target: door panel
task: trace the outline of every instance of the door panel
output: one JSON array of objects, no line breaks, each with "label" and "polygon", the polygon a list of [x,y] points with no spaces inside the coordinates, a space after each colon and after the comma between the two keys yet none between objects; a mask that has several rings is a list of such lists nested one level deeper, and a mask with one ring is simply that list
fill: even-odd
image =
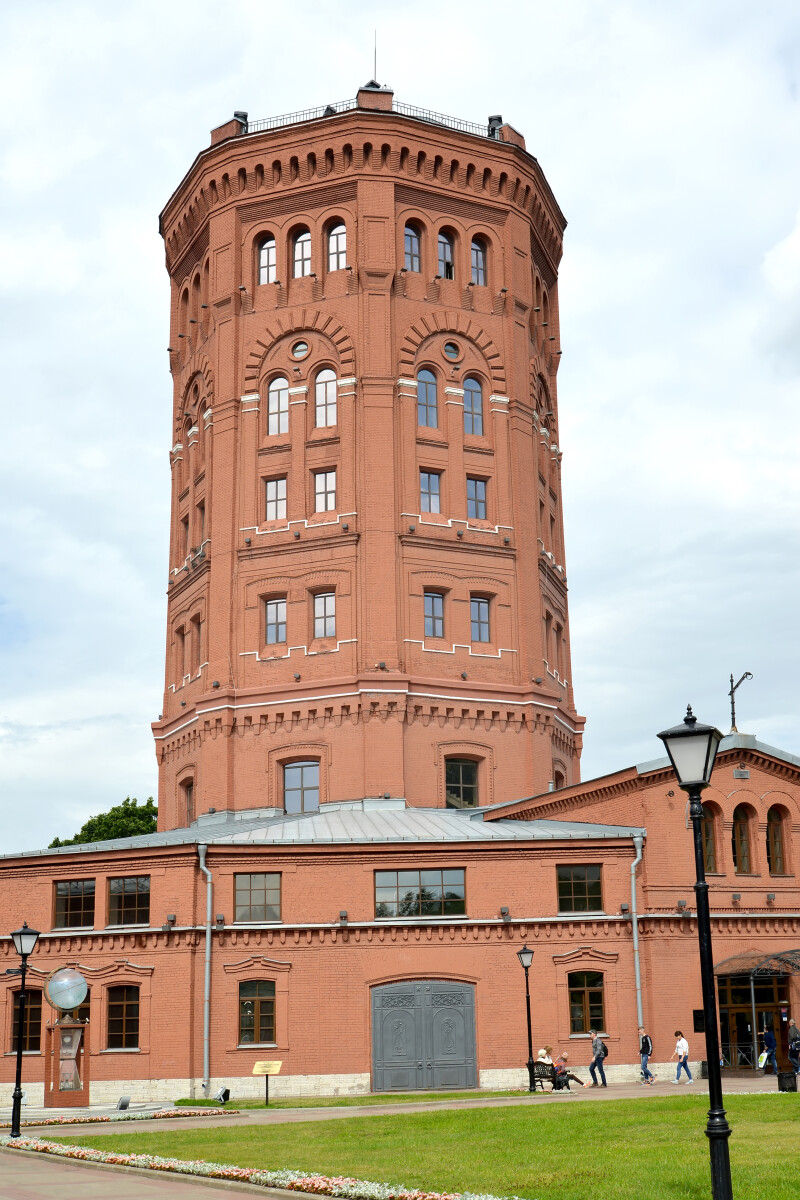
[{"label": "door panel", "polygon": [[372,998],[373,1046],[373,1086],[376,1091],[474,1087],[477,1082],[475,1054],[474,991],[473,986],[447,981],[425,981],[392,984],[373,989]]}]

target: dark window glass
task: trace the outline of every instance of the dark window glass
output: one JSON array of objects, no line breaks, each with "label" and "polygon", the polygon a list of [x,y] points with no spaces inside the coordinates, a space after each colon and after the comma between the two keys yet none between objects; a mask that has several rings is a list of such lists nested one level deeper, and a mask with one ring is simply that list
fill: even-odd
[{"label": "dark window glass", "polygon": [[55,928],[79,927],[92,927],[94,923],[95,879],[60,881],[55,884]]},{"label": "dark window glass", "polygon": [[235,874],[235,922],[266,922],[281,921],[281,873]]},{"label": "dark window glass", "polygon": [[599,972],[575,972],[568,974],[568,983],[571,1033],[587,1033],[591,1028],[602,1033],[605,1029],[603,975]]},{"label": "dark window glass", "polygon": [[469,378],[464,381],[464,432],[468,435],[483,436],[482,387],[476,379]]},{"label": "dark window glass", "polygon": [[109,925],[149,923],[150,913],[150,876],[141,876],[109,878]]},{"label": "dark window glass", "polygon": [[420,238],[419,232],[412,226],[406,226],[404,235],[405,243],[405,270],[412,272],[419,273],[421,269]]},{"label": "dark window glass", "polygon": [[417,377],[417,420],[419,426],[434,428],[438,426],[437,382],[434,374],[428,370],[421,370]]},{"label": "dark window glass", "polygon": [[247,981],[239,984],[239,1044],[264,1043],[275,1043],[275,983],[271,981]]},{"label": "dark window glass", "polygon": [[484,244],[481,240],[477,239],[472,241],[471,248],[471,278],[473,283],[479,286],[486,286],[486,249]]},{"label": "dark window glass", "polygon": [[432,869],[434,870],[384,871],[375,871],[375,917],[404,917],[462,915],[466,914],[465,893],[465,873],[463,869]]},{"label": "dark window glass", "polygon": [[452,240],[446,233],[440,233],[438,237],[438,274],[444,279],[454,279],[453,245]]},{"label": "dark window glass", "polygon": [[425,592],[424,597],[424,628],[425,636],[441,638],[444,636],[444,624],[443,615],[444,597],[438,592]]},{"label": "dark window glass", "polygon": [[445,765],[445,788],[446,808],[467,808],[476,807],[478,803],[478,764],[474,760],[452,759],[447,759]]},{"label": "dark window glass", "polygon": [[122,1049],[139,1048],[139,986],[124,985],[108,988],[108,1017],[107,1048],[112,1049]]},{"label": "dark window glass", "polygon": [[703,804],[701,827],[705,872],[716,873],[717,869],[716,861],[715,822],[713,810]]},{"label": "dark window glass", "polygon": [[779,809],[773,807],[768,810],[767,823],[767,840],[766,845],[769,873],[775,875],[781,875],[786,874],[783,841],[783,822],[782,815]]},{"label": "dark window glass", "polygon": [[194,782],[192,778],[181,782],[186,815],[186,826],[190,825],[194,819]]},{"label": "dark window glass", "polygon": [[749,818],[747,809],[743,806],[737,806],[733,815],[732,840],[732,854],[735,873],[750,873]]},{"label": "dark window glass", "polygon": [[[42,990],[26,987],[26,995],[25,1010],[23,1022],[23,1035],[22,1046],[23,1052],[38,1052],[41,1048],[42,1002]],[[19,1002],[19,992],[14,993],[12,1020],[12,1051],[18,1051]]]},{"label": "dark window glass", "polygon": [[558,907],[560,912],[581,912],[602,911],[601,865],[557,865]]},{"label": "dark window glass", "polygon": [[420,471],[420,512],[440,513],[440,477],[439,473]]},{"label": "dark window glass", "polygon": [[72,1020],[79,1021],[86,1023],[90,1020],[90,1005],[91,989],[89,989],[85,999],[82,1004],[74,1009],[69,1011],[63,1010],[62,1015]]},{"label": "dark window glass", "polygon": [[490,639],[489,608],[490,603],[488,599],[472,597],[470,602],[471,616],[471,642],[483,642],[488,643]]},{"label": "dark window glass", "polygon": [[468,518],[486,519],[487,507],[486,501],[487,489],[487,484],[485,480],[467,477],[467,498]]},{"label": "dark window glass", "polygon": [[458,344],[449,341],[444,344],[443,350],[445,355],[450,359],[454,360],[458,359],[460,352]]},{"label": "dark window glass", "polygon": [[319,762],[300,762],[286,765],[284,769],[284,808],[287,813],[300,813],[319,810]]},{"label": "dark window glass", "polygon": [[265,607],[266,615],[266,645],[286,643],[286,598],[267,600]]}]

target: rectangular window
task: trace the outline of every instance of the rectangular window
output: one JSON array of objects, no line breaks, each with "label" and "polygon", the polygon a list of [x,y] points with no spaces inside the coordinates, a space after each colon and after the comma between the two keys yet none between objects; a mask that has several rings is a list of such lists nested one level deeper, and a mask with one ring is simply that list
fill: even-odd
[{"label": "rectangular window", "polygon": [[288,384],[285,380],[276,381],[270,386],[268,394],[268,432],[269,436],[287,433],[289,428],[289,399]]},{"label": "rectangular window", "polygon": [[390,917],[402,917],[464,915],[466,911],[465,892],[465,873],[463,869],[412,870],[410,871],[375,871],[375,918]]},{"label": "rectangular window", "polygon": [[282,477],[265,481],[266,491],[266,521],[272,521],[286,518],[287,514],[287,477]]},{"label": "rectangular window", "polygon": [[483,598],[471,597],[470,604],[471,626],[471,641],[487,643],[490,641],[490,631],[489,614],[490,600]]},{"label": "rectangular window", "polygon": [[197,521],[198,543],[201,547],[205,539],[205,503],[197,504]]},{"label": "rectangular window", "polygon": [[440,513],[440,483],[441,477],[439,473],[420,471],[420,512]]},{"label": "rectangular window", "polygon": [[591,1029],[601,1032],[605,1032],[603,974],[599,972],[575,972],[568,974],[568,986],[570,1010],[570,1023],[571,1033],[587,1033]]},{"label": "rectangular window", "polygon": [[315,512],[335,511],[336,507],[336,470],[332,471],[316,472],[314,476],[315,484]]},{"label": "rectangular window", "polygon": [[473,241],[471,247],[471,272],[472,282],[479,286],[486,286],[486,253],[485,249],[481,243]]},{"label": "rectangular window", "polygon": [[61,881],[55,884],[55,928],[90,927],[94,925],[95,879]]},{"label": "rectangular window", "polygon": [[107,1049],[133,1049],[139,1047],[139,987],[133,985],[114,986],[108,989],[108,1016]]},{"label": "rectangular window", "polygon": [[336,637],[335,609],[335,593],[319,593],[314,596],[314,638]]},{"label": "rectangular window", "polygon": [[319,761],[288,763],[284,768],[284,808],[287,813],[301,813],[319,810]]},{"label": "rectangular window", "polygon": [[286,642],[286,598],[280,598],[266,601],[265,607],[266,617],[266,644],[270,645]]},{"label": "rectangular window", "polygon": [[192,669],[195,673],[199,672],[203,662],[202,647],[202,631],[203,621],[198,617],[194,617],[191,623],[191,639]]},{"label": "rectangular window", "polygon": [[486,498],[487,485],[485,480],[467,477],[467,500],[468,518],[485,519],[487,511]]},{"label": "rectangular window", "polygon": [[193,779],[189,779],[181,783],[181,789],[183,793],[183,797],[186,815],[186,824],[187,828],[194,820],[194,783]]},{"label": "rectangular window", "polygon": [[190,540],[189,533],[189,520],[188,516],[181,518],[180,524],[181,528],[180,539],[180,555],[184,558],[188,556]]},{"label": "rectangular window", "polygon": [[235,874],[235,922],[275,922],[281,920],[281,873],[258,873],[256,874]]},{"label": "rectangular window", "polygon": [[260,980],[242,982],[239,986],[239,1044],[274,1044],[276,1039],[275,1034],[275,982]]},{"label": "rectangular window", "polygon": [[443,617],[444,597],[439,592],[424,592],[424,631],[426,637],[442,638],[444,634],[444,621]]},{"label": "rectangular window", "polygon": [[[23,1021],[23,1029],[22,1048],[23,1052],[39,1052],[41,1048],[42,1002],[42,991],[38,989],[32,989],[26,986],[26,994],[25,1011]],[[15,991],[13,1002],[12,1025],[12,1051],[18,1051],[18,1038],[20,993]]]},{"label": "rectangular window", "polygon": [[447,759],[445,766],[445,796],[447,808],[467,808],[478,807],[478,764],[473,760]]},{"label": "rectangular window", "polygon": [[603,912],[601,881],[601,865],[557,865],[558,907],[559,912]]},{"label": "rectangular window", "polygon": [[109,878],[109,908],[108,925],[148,924],[150,917],[150,877],[146,875],[140,876]]}]

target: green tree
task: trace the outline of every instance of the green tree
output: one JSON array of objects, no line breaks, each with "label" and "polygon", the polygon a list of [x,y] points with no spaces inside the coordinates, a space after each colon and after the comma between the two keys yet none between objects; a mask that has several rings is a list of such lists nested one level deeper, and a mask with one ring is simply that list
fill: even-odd
[{"label": "green tree", "polygon": [[141,806],[136,798],[126,798],[123,803],[112,807],[109,811],[89,818],[74,837],[63,840],[57,837],[49,844],[50,848],[89,843],[117,838],[132,837],[155,832],[157,828],[157,807],[152,796]]}]

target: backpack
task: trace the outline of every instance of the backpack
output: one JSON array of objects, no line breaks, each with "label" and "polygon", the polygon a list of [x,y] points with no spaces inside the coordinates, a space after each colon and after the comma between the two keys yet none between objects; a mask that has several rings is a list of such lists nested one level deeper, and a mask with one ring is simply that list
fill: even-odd
[{"label": "backpack", "polygon": [[605,1060],[609,1053],[608,1048],[605,1042],[601,1042],[602,1052],[602,1056]]}]

